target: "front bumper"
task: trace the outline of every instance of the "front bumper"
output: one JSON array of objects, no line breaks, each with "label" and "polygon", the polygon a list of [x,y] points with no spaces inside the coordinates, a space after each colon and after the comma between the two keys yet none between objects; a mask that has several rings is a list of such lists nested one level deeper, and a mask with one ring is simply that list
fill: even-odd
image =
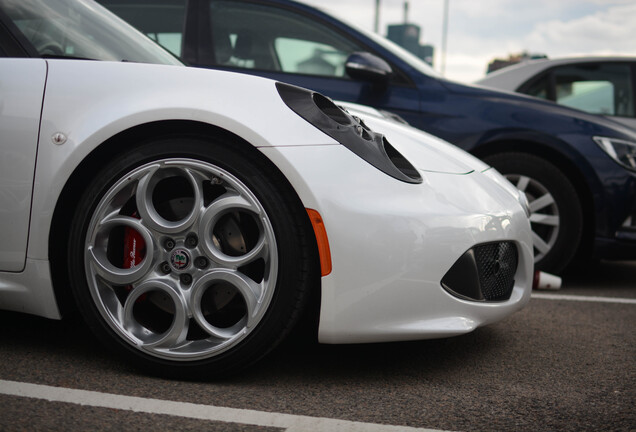
[{"label": "front bumper", "polygon": [[[421,171],[423,184],[409,184],[393,179],[367,163],[339,144],[319,146],[265,148],[261,149],[285,174],[307,208],[315,209],[321,214],[329,237],[333,267],[331,274],[322,278],[321,306],[319,336],[320,342],[331,343],[381,342],[452,336],[472,331],[479,326],[499,320],[524,306],[529,299],[532,282],[533,260],[530,224],[522,207],[510,192],[479,172],[461,175]],[[513,242],[518,252],[518,265],[509,299],[493,302],[462,299],[442,288],[441,280],[463,254],[476,245],[501,241]]]}]

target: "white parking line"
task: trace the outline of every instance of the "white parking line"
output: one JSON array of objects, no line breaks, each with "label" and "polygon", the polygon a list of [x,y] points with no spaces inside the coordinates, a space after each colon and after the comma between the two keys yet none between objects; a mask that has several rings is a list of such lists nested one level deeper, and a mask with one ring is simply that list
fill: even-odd
[{"label": "white parking line", "polygon": [[154,414],[169,415],[203,420],[271,427],[277,427],[289,432],[396,432],[400,431],[441,432],[437,430],[408,427],[357,422],[343,420],[239,409],[137,397],[58,387],[11,381],[0,380],[0,394],[39,399],[55,402],[69,403],[86,406],[99,407]]},{"label": "white parking line", "polygon": [[559,294],[537,293],[532,293],[531,298],[550,300],[564,300],[569,301],[592,302],[606,303],[623,304],[636,304],[636,299],[592,296],[565,295]]}]

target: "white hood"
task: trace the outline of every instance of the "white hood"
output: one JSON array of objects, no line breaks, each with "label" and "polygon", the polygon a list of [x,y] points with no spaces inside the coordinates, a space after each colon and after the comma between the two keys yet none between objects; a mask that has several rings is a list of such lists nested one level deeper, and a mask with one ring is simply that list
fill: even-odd
[{"label": "white hood", "polygon": [[427,172],[436,172],[454,174],[467,174],[474,171],[480,172],[488,169],[488,165],[466,152],[443,140],[406,124],[399,122],[371,107],[346,102],[336,101],[336,104],[346,109],[351,115],[359,117],[374,131],[383,134],[391,144],[419,170]]}]

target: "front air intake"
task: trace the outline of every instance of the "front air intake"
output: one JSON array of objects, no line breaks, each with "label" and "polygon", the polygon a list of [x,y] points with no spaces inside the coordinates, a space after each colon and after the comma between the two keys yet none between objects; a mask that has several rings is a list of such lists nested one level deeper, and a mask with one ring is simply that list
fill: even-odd
[{"label": "front air intake", "polygon": [[421,176],[415,167],[400,153],[391,145],[385,137],[382,137],[383,141],[383,147],[386,153],[390,160],[397,169],[409,178],[415,180],[413,181],[421,180]]},{"label": "front air intake", "polygon": [[504,301],[509,299],[514,285],[514,278],[518,264],[518,254],[516,246],[513,242],[497,242],[478,245],[470,249],[460,257],[442,279],[442,287],[450,293],[460,298],[478,301]]}]

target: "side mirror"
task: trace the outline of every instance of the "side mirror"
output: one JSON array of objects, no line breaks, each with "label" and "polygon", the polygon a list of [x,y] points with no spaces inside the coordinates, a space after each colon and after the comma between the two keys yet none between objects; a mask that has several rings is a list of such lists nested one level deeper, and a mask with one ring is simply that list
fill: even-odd
[{"label": "side mirror", "polygon": [[388,63],[382,59],[368,52],[353,52],[347,59],[345,65],[346,73],[352,78],[358,80],[370,81],[379,84],[386,84],[392,72],[392,70]]}]

